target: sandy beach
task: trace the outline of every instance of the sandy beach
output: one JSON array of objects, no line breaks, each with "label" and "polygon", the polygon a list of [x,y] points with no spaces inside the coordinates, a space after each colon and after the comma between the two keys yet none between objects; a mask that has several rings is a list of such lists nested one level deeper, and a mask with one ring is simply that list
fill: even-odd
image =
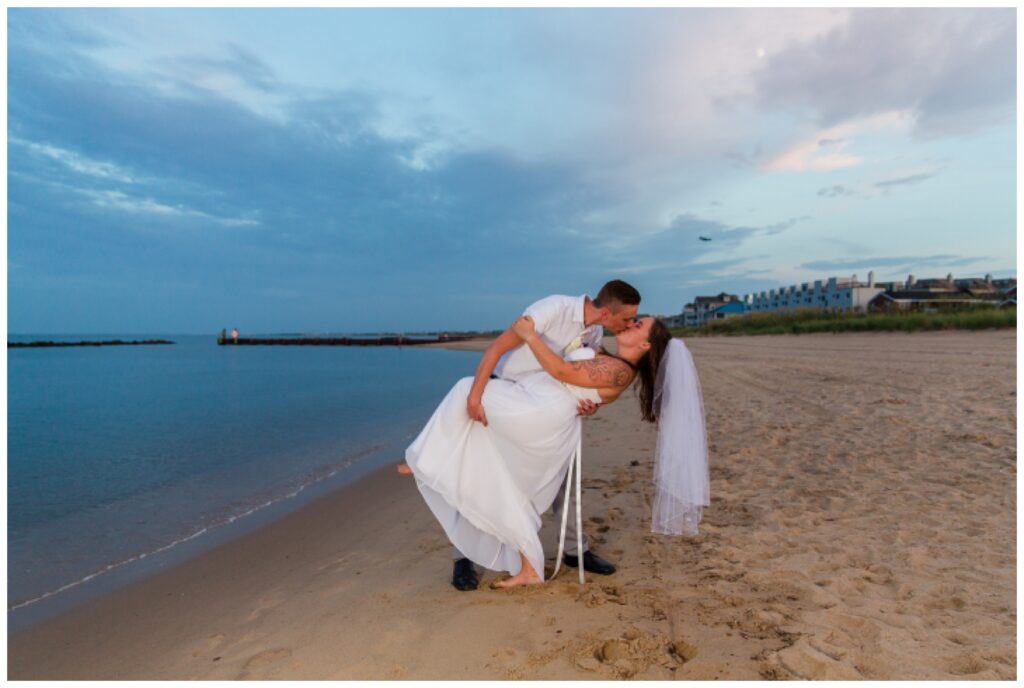
[{"label": "sandy beach", "polygon": [[[891,333],[688,339],[703,384],[711,458],[712,500],[697,538],[652,536],[649,523],[654,429],[641,421],[632,394],[584,422],[584,516],[594,551],[617,563],[618,573],[579,585],[573,568],[542,586],[508,591],[489,589],[490,572],[477,592],[458,592],[450,584],[450,547],[413,484],[389,468],[321,498],[287,517],[190,561],[10,637],[7,670],[10,679],[789,679],[1016,679],[1016,331],[977,332]],[[557,527],[549,513],[543,530],[551,571]]]}]

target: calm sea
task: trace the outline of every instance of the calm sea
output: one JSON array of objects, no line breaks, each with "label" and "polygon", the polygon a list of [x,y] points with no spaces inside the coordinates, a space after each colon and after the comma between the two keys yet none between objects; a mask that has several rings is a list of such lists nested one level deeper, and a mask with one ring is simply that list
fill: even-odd
[{"label": "calm sea", "polygon": [[[400,460],[405,448],[458,377],[473,374],[480,354],[409,347],[345,347],[217,346],[215,337],[159,335],[175,345],[8,350],[8,622],[21,626],[124,583],[189,553],[194,554],[382,465]],[[140,335],[11,336],[9,341],[152,338]]]}]

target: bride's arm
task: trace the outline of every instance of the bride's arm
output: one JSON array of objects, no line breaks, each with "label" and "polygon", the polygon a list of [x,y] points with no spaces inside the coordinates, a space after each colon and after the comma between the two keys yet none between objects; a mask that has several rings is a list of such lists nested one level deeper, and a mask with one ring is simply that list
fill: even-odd
[{"label": "bride's arm", "polygon": [[633,378],[632,370],[624,362],[605,356],[601,356],[591,360],[577,361],[567,361],[551,349],[547,345],[534,331],[532,319],[524,315],[514,323],[513,329],[517,335],[525,341],[544,369],[556,379],[579,387],[596,388],[625,388]]}]

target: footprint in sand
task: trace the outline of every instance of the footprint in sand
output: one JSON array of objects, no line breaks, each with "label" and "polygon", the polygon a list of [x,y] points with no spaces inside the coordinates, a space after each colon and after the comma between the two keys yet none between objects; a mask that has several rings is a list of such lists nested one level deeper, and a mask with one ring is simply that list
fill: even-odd
[{"label": "footprint in sand", "polygon": [[827,654],[812,646],[807,638],[800,638],[794,644],[771,655],[761,664],[760,673],[765,678],[791,680],[795,678],[809,679],[808,678],[839,681],[863,679],[864,677],[856,668],[844,662],[836,660],[832,654]]},{"label": "footprint in sand", "polygon": [[585,646],[575,661],[577,667],[588,671],[611,675],[620,679],[628,679],[647,671],[653,664],[672,671],[697,655],[697,648],[683,640],[671,642],[662,635],[648,635],[630,628],[619,637],[605,640]]},{"label": "footprint in sand", "polygon": [[946,663],[946,670],[951,674],[959,676],[967,676],[980,673],[989,668],[989,665],[973,654],[965,653],[949,659]]},{"label": "footprint in sand", "polygon": [[620,587],[611,585],[588,585],[581,591],[577,597],[577,601],[582,602],[586,607],[591,608],[609,603],[623,605],[627,604],[625,592]]},{"label": "footprint in sand", "polygon": [[971,643],[970,639],[966,636],[960,633],[953,632],[947,636],[946,635],[946,639],[958,645],[967,645]]},{"label": "footprint in sand", "polygon": [[286,648],[276,648],[257,653],[248,659],[245,664],[241,673],[238,678],[242,680],[250,680],[263,678],[258,674],[275,663],[290,657],[292,653],[290,649]]},{"label": "footprint in sand", "polygon": [[221,633],[216,633],[209,636],[198,649],[192,652],[192,657],[201,657],[219,646],[224,641],[225,635]]},{"label": "footprint in sand", "polygon": [[284,598],[271,595],[260,599],[260,605],[249,614],[247,621],[252,622],[259,619],[284,602]]}]

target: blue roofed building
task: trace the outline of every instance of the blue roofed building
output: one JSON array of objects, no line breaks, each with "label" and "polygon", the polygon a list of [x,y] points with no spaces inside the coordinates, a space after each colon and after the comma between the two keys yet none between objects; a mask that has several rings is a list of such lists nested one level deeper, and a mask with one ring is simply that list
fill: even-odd
[{"label": "blue roofed building", "polygon": [[709,312],[706,317],[705,322],[711,322],[744,315],[747,311],[745,304],[741,301],[737,301],[724,304]]}]

